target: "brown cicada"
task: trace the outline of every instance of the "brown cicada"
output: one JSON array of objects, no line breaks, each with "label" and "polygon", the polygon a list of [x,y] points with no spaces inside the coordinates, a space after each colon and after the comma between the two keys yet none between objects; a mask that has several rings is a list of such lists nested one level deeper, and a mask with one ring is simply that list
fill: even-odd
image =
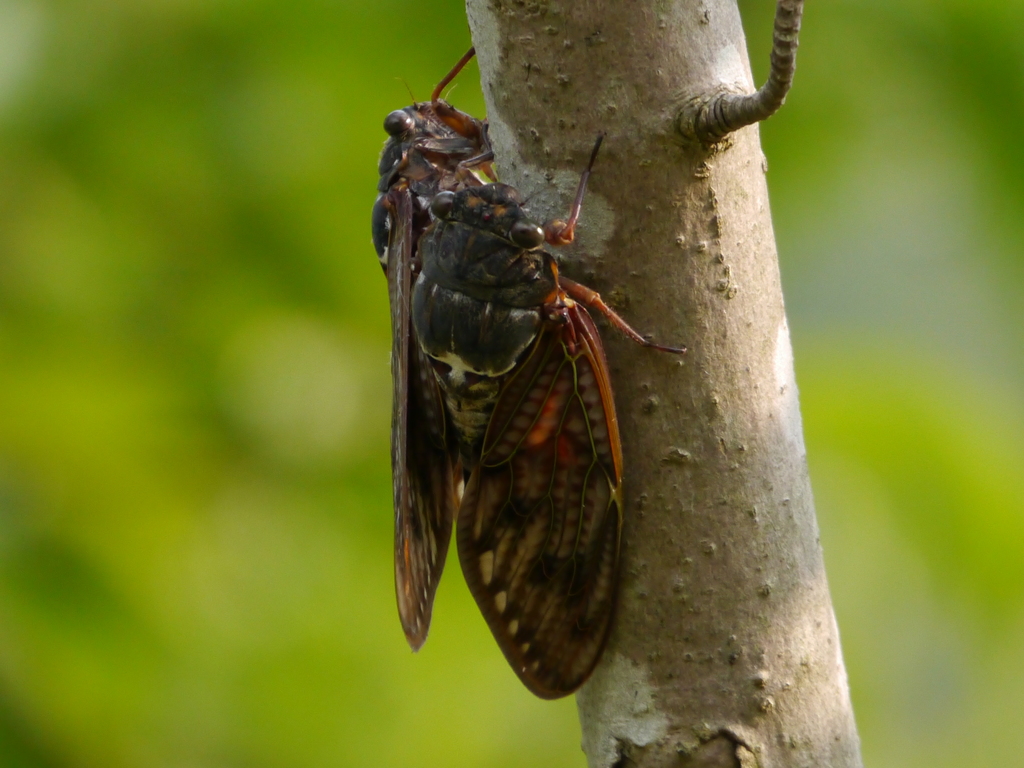
[{"label": "brown cicada", "polygon": [[[622,457],[608,368],[599,333],[586,308],[596,309],[638,343],[672,352],[685,350],[653,345],[634,331],[591,290],[559,275],[556,262],[544,245],[566,245],[573,240],[584,192],[601,139],[583,176],[568,221],[552,220],[541,226],[529,218],[514,187],[502,184],[457,183],[433,196],[428,210],[432,221],[417,239],[411,226],[391,227],[387,248],[393,324],[394,401],[392,450],[396,516],[396,585],[400,615],[410,644],[417,649],[425,638],[453,521],[456,525],[459,556],[469,587],[510,665],[529,690],[543,698],[557,698],[575,691],[591,673],[607,640],[616,594],[622,499]],[[401,200],[396,219],[412,221],[412,211]]]},{"label": "brown cicada", "polygon": [[592,672],[607,639],[616,594],[622,499],[622,457],[612,390],[600,335],[586,308],[596,309],[639,344],[677,353],[685,350],[653,345],[634,331],[591,290],[559,275],[555,259],[543,246],[568,244],[573,240],[584,192],[600,143],[599,139],[581,180],[568,221],[552,220],[541,226],[529,218],[514,187],[495,183],[439,193],[430,204],[435,221],[423,234],[418,246],[421,269],[412,292],[412,344],[425,353],[439,390],[428,387],[431,399],[442,398],[443,431],[454,466],[461,462],[466,476],[465,493],[455,513],[459,556],[468,585],[507,660],[528,689],[544,699],[574,692]]}]

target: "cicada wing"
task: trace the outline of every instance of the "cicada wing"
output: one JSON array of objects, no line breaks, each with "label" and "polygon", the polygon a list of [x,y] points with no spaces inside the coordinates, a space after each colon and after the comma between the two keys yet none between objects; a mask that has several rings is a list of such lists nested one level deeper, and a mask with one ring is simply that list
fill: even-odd
[{"label": "cicada wing", "polygon": [[387,258],[387,271],[392,322],[392,367],[393,389],[392,429],[392,466],[395,519],[395,569],[397,602],[402,626],[410,646],[417,651],[425,641],[429,628],[434,597],[444,565],[458,502],[460,469],[448,435],[443,402],[429,362],[414,339],[410,321],[412,274],[412,201],[407,188],[393,188],[388,194],[392,216]]},{"label": "cicada wing", "polygon": [[542,698],[556,698],[573,692],[591,675],[607,640],[615,603],[621,522],[621,455],[617,423],[604,353],[596,327],[579,304],[569,310],[570,326],[544,330],[525,360],[512,372],[503,387],[484,438],[481,460],[468,481],[457,523],[458,554],[468,585],[507,660],[528,689]]}]

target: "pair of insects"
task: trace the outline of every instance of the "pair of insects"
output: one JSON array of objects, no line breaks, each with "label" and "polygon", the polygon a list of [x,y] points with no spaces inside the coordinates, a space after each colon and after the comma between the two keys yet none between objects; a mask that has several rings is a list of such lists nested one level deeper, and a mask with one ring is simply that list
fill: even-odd
[{"label": "pair of insects", "polygon": [[602,138],[597,141],[568,218],[538,224],[528,216],[514,187],[495,182],[486,123],[456,109],[441,98],[442,90],[474,55],[472,48],[433,92],[431,99],[390,113],[383,124],[389,136],[379,160],[380,183],[372,217],[373,240],[388,281],[393,333],[392,471],[396,522],[395,565],[398,609],[405,634],[414,651],[424,643],[453,525],[462,568],[468,585],[507,660],[528,689],[544,699],[573,693],[593,671],[607,639],[615,602],[622,516],[622,454],[608,370],[600,335],[586,308],[596,309],[637,343],[677,353],[685,350],[653,345],[634,331],[591,290],[560,275],[554,258],[544,247],[572,243],[586,187]]}]

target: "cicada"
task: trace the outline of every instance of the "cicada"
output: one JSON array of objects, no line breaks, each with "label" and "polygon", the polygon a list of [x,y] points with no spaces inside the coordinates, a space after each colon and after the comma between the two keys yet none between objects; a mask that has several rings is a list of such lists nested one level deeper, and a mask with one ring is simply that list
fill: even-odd
[{"label": "cicada", "polygon": [[[415,281],[411,267],[389,283],[402,287],[391,292],[394,339],[393,360],[396,394],[392,436],[396,518],[396,583],[400,616],[411,646],[418,648],[424,639],[453,521],[461,565],[471,591],[506,658],[525,686],[540,698],[557,698],[573,692],[590,676],[607,640],[615,603],[622,518],[622,454],[609,373],[600,334],[587,309],[596,310],[637,343],[671,352],[686,350],[653,344],[634,331],[590,289],[560,275],[555,258],[544,248],[572,243],[588,179],[601,142],[598,138],[568,218],[539,224],[527,214],[517,190],[506,184],[469,185],[436,193],[430,204],[431,223],[418,239]],[[391,234],[389,253],[410,264],[412,243],[408,232]]]}]

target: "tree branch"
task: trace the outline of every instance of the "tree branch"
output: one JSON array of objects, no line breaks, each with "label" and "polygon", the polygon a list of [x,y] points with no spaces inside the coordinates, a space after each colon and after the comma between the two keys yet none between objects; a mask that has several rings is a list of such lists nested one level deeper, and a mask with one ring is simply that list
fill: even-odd
[{"label": "tree branch", "polygon": [[721,91],[692,100],[680,110],[678,126],[682,134],[706,144],[714,143],[740,128],[765,120],[780,109],[793,82],[796,64],[796,55],[804,0],[778,0],[774,24],[770,71],[768,79],[762,87],[753,94],[738,94]]},{"label": "tree branch", "polygon": [[[467,8],[482,75],[492,142],[502,180],[519,187],[538,220],[566,215],[596,134],[607,135],[589,183],[574,246],[559,250],[560,272],[597,290],[631,325],[660,343],[690,347],[685,359],[646,349],[603,330],[623,441],[625,510],[618,614],[602,661],[577,696],[585,748],[591,768],[685,766],[858,768],[859,747],[816,528],[758,131],[741,130],[713,150],[700,141],[681,142],[677,129],[678,106],[693,95],[754,89],[736,0],[468,0]],[[781,100],[790,78],[797,20],[790,16],[791,42],[781,42],[762,111]]]}]

